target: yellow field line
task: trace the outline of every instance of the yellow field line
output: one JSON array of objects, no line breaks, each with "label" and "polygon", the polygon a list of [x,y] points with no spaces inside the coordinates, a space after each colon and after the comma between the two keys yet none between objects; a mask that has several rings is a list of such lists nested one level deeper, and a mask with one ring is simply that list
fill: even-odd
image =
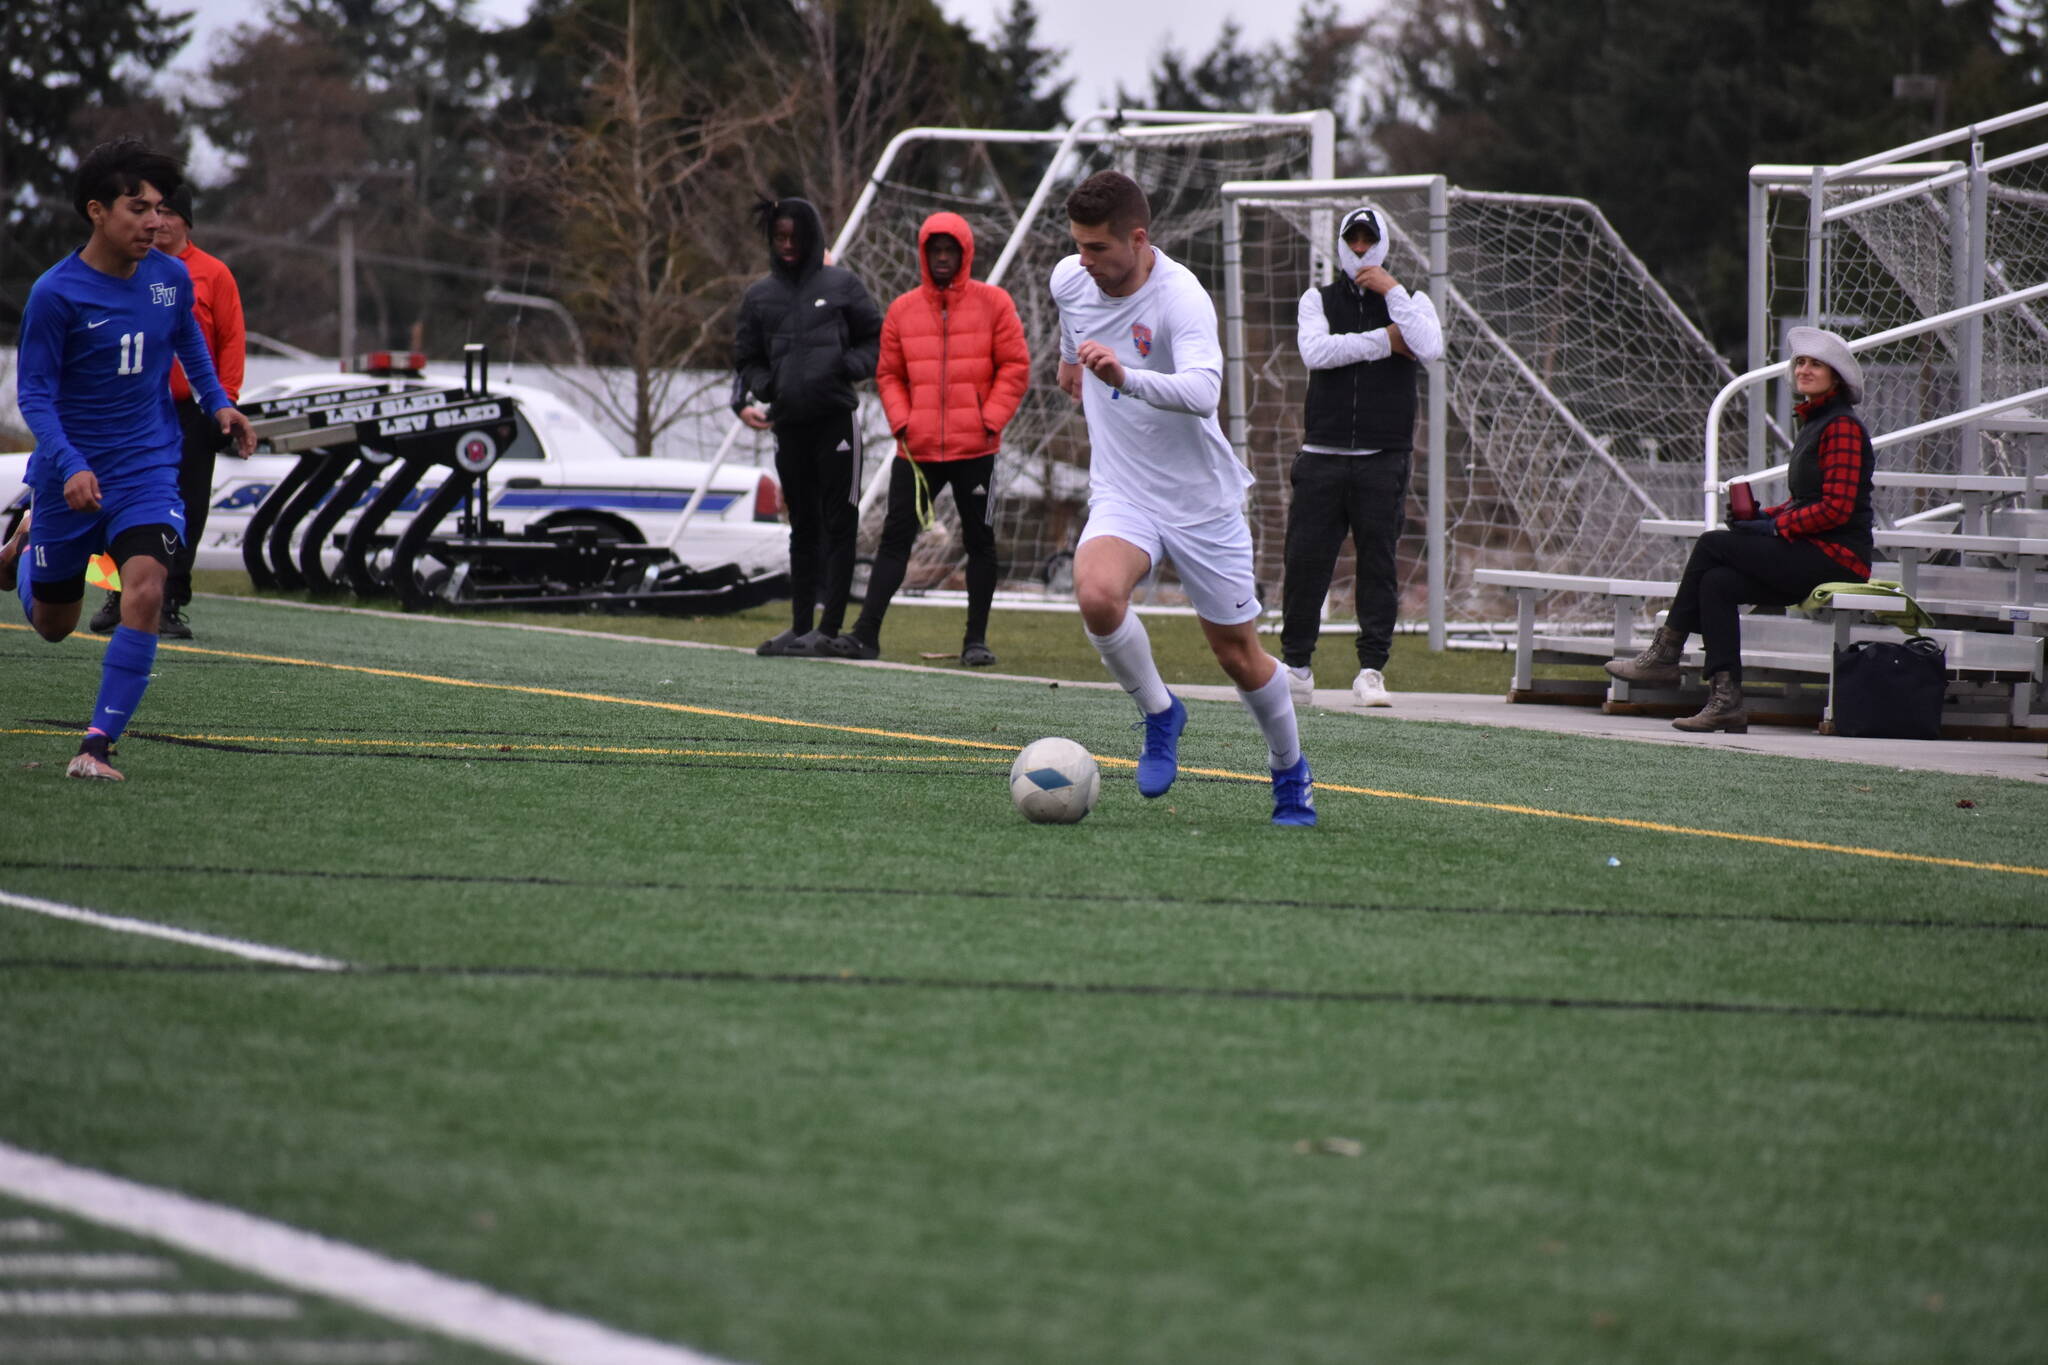
[{"label": "yellow field line", "polygon": [[[1515,804],[1479,801],[1330,783],[1318,780],[1317,790],[1635,830],[1967,870],[1988,871],[2048,878],[2048,867],[1979,861],[1817,841],[1687,826],[1624,817],[1583,814]],[[298,666],[450,686],[628,706],[774,725],[1014,753],[1020,746],[967,739],[807,721],[778,716],[520,684],[492,683],[405,671],[164,643],[159,648],[213,657]],[[1183,773],[1262,784],[1270,781],[1269,775],[1185,767]],[[1134,760],[1097,755],[1097,762],[1118,767],[1135,767]]]},{"label": "yellow field line", "polygon": [[[152,732],[150,737],[201,743],[249,743],[311,745],[409,750],[426,749],[489,752],[584,753],[623,756],[668,756],[902,763],[960,763],[999,764],[1007,761],[1004,757],[940,754],[926,755],[848,754],[586,745],[548,744],[516,744],[418,740]],[[58,736],[75,736],[77,731],[20,727],[0,729],[0,734]]]},{"label": "yellow field line", "polygon": [[494,683],[357,665],[166,644],[159,648],[223,658],[324,669],[449,686],[646,708],[679,713],[909,741],[1014,752],[1019,746],[872,728],[809,722],[790,718],[684,704],[520,684]]}]

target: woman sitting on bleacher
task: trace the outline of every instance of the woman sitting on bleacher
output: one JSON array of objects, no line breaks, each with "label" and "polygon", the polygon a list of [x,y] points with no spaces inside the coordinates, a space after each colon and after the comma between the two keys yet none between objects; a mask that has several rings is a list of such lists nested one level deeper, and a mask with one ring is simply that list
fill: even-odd
[{"label": "woman sitting on bleacher", "polygon": [[1786,333],[1800,425],[1787,470],[1790,499],[1699,537],[1685,566],[1673,604],[1648,647],[1634,658],[1606,663],[1608,673],[1631,683],[1676,686],[1685,642],[1696,631],[1702,636],[1709,698],[1701,712],[1672,722],[1681,731],[1745,733],[1749,721],[1741,690],[1739,605],[1796,605],[1823,582],[1868,580],[1873,553],[1871,492],[1873,464],[1870,436],[1852,409],[1864,392],[1860,367],[1840,335],[1821,329],[1797,326]]}]

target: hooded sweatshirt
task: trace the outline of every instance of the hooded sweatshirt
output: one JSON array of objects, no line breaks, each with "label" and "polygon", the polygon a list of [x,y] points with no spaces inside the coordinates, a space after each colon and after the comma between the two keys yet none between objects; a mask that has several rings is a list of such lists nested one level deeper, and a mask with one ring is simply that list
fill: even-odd
[{"label": "hooded sweatshirt", "polygon": [[[914,461],[929,462],[974,458],[997,451],[1001,432],[1016,411],[1028,387],[1030,359],[1024,332],[1011,295],[1001,288],[971,279],[975,243],[968,222],[958,214],[942,210],[926,218],[919,231],[918,255],[922,284],[894,299],[883,322],[877,384],[889,424]],[[934,235],[949,235],[961,245],[962,263],[951,284],[943,291],[934,283],[926,254],[927,244]]]},{"label": "hooded sweatshirt", "polygon": [[865,287],[851,271],[824,264],[824,231],[816,208],[800,197],[778,200],[768,221],[790,218],[794,224],[798,259],[785,263],[770,250],[770,273],[750,286],[741,302],[733,351],[736,375],[732,405],[735,413],[750,402],[764,406],[773,424],[816,421],[854,410],[859,403],[854,384],[873,375],[879,346],[881,315]]},{"label": "hooded sweatshirt", "polygon": [[[1383,265],[1390,247],[1389,233],[1377,210],[1365,206],[1347,213],[1337,229],[1337,278],[1328,285],[1306,291],[1298,306],[1298,345],[1311,374],[1305,412],[1304,449],[1324,453],[1364,453],[1411,450],[1416,417],[1419,362],[1435,360],[1444,353],[1440,323],[1431,300],[1397,285],[1384,295],[1359,287],[1354,276],[1363,267]],[[1346,229],[1369,214],[1378,237],[1364,253],[1353,252],[1342,237]],[[1386,329],[1389,323],[1398,324],[1408,356],[1393,351]]]}]

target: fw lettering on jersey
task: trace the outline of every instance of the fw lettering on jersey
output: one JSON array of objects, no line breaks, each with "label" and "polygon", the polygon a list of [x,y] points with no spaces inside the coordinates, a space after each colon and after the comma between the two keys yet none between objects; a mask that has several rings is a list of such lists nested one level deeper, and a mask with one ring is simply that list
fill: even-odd
[{"label": "fw lettering on jersey", "polygon": [[150,290],[152,303],[160,306],[175,307],[178,291],[175,285],[157,282],[151,284]]}]

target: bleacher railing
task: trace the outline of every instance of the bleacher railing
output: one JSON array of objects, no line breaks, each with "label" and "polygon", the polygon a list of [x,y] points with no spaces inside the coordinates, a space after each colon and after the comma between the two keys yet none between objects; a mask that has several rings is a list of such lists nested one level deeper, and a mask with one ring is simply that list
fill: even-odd
[{"label": "bleacher railing", "polygon": [[[2048,276],[2048,138],[2048,103],[2039,103],[1837,166],[1755,166],[1750,175],[1748,363],[1752,371],[1766,367],[1777,347],[1773,329],[1794,323],[1904,338],[1900,325],[2008,295]],[[1888,379],[1875,375],[1869,409],[1886,426],[1931,406],[1967,411],[2048,377],[2048,320],[2030,307],[2003,317],[1956,311],[1954,332],[1928,338]],[[1987,447],[1980,424],[1965,420],[1940,427],[1957,434],[1940,452],[1939,463],[1961,474],[1980,474],[2002,454]],[[1761,390],[1751,390],[1748,431],[1749,467],[1762,469],[1769,426]],[[1986,139],[2016,131],[2034,143],[1995,157],[1986,155]],[[1791,291],[1800,299],[1797,309],[1775,317],[1771,305]],[[1789,398],[1782,398],[1776,413],[1779,428],[1789,424]],[[1952,160],[1920,159],[1952,152]],[[1929,397],[1929,384],[1948,391]]]},{"label": "bleacher railing", "polygon": [[[1751,470],[1724,483],[1719,476],[1720,426],[1725,409],[1735,396],[1790,373],[1789,359],[1753,369],[1728,382],[1711,403],[1706,420],[1703,489],[1704,500],[1703,523],[1709,530],[1717,525],[1720,499],[1731,483],[1753,482],[1786,472],[1786,464]],[[2048,296],[2048,282],[1993,299],[1953,310],[1925,319],[1847,342],[1852,353],[1872,350],[1907,338],[1974,321],[1988,314],[2023,308]],[[2048,398],[2048,384],[2018,394],[1982,402],[1960,411],[1872,437],[1873,448],[1881,449],[1919,439],[1938,432],[1977,424],[1989,417]]]}]

